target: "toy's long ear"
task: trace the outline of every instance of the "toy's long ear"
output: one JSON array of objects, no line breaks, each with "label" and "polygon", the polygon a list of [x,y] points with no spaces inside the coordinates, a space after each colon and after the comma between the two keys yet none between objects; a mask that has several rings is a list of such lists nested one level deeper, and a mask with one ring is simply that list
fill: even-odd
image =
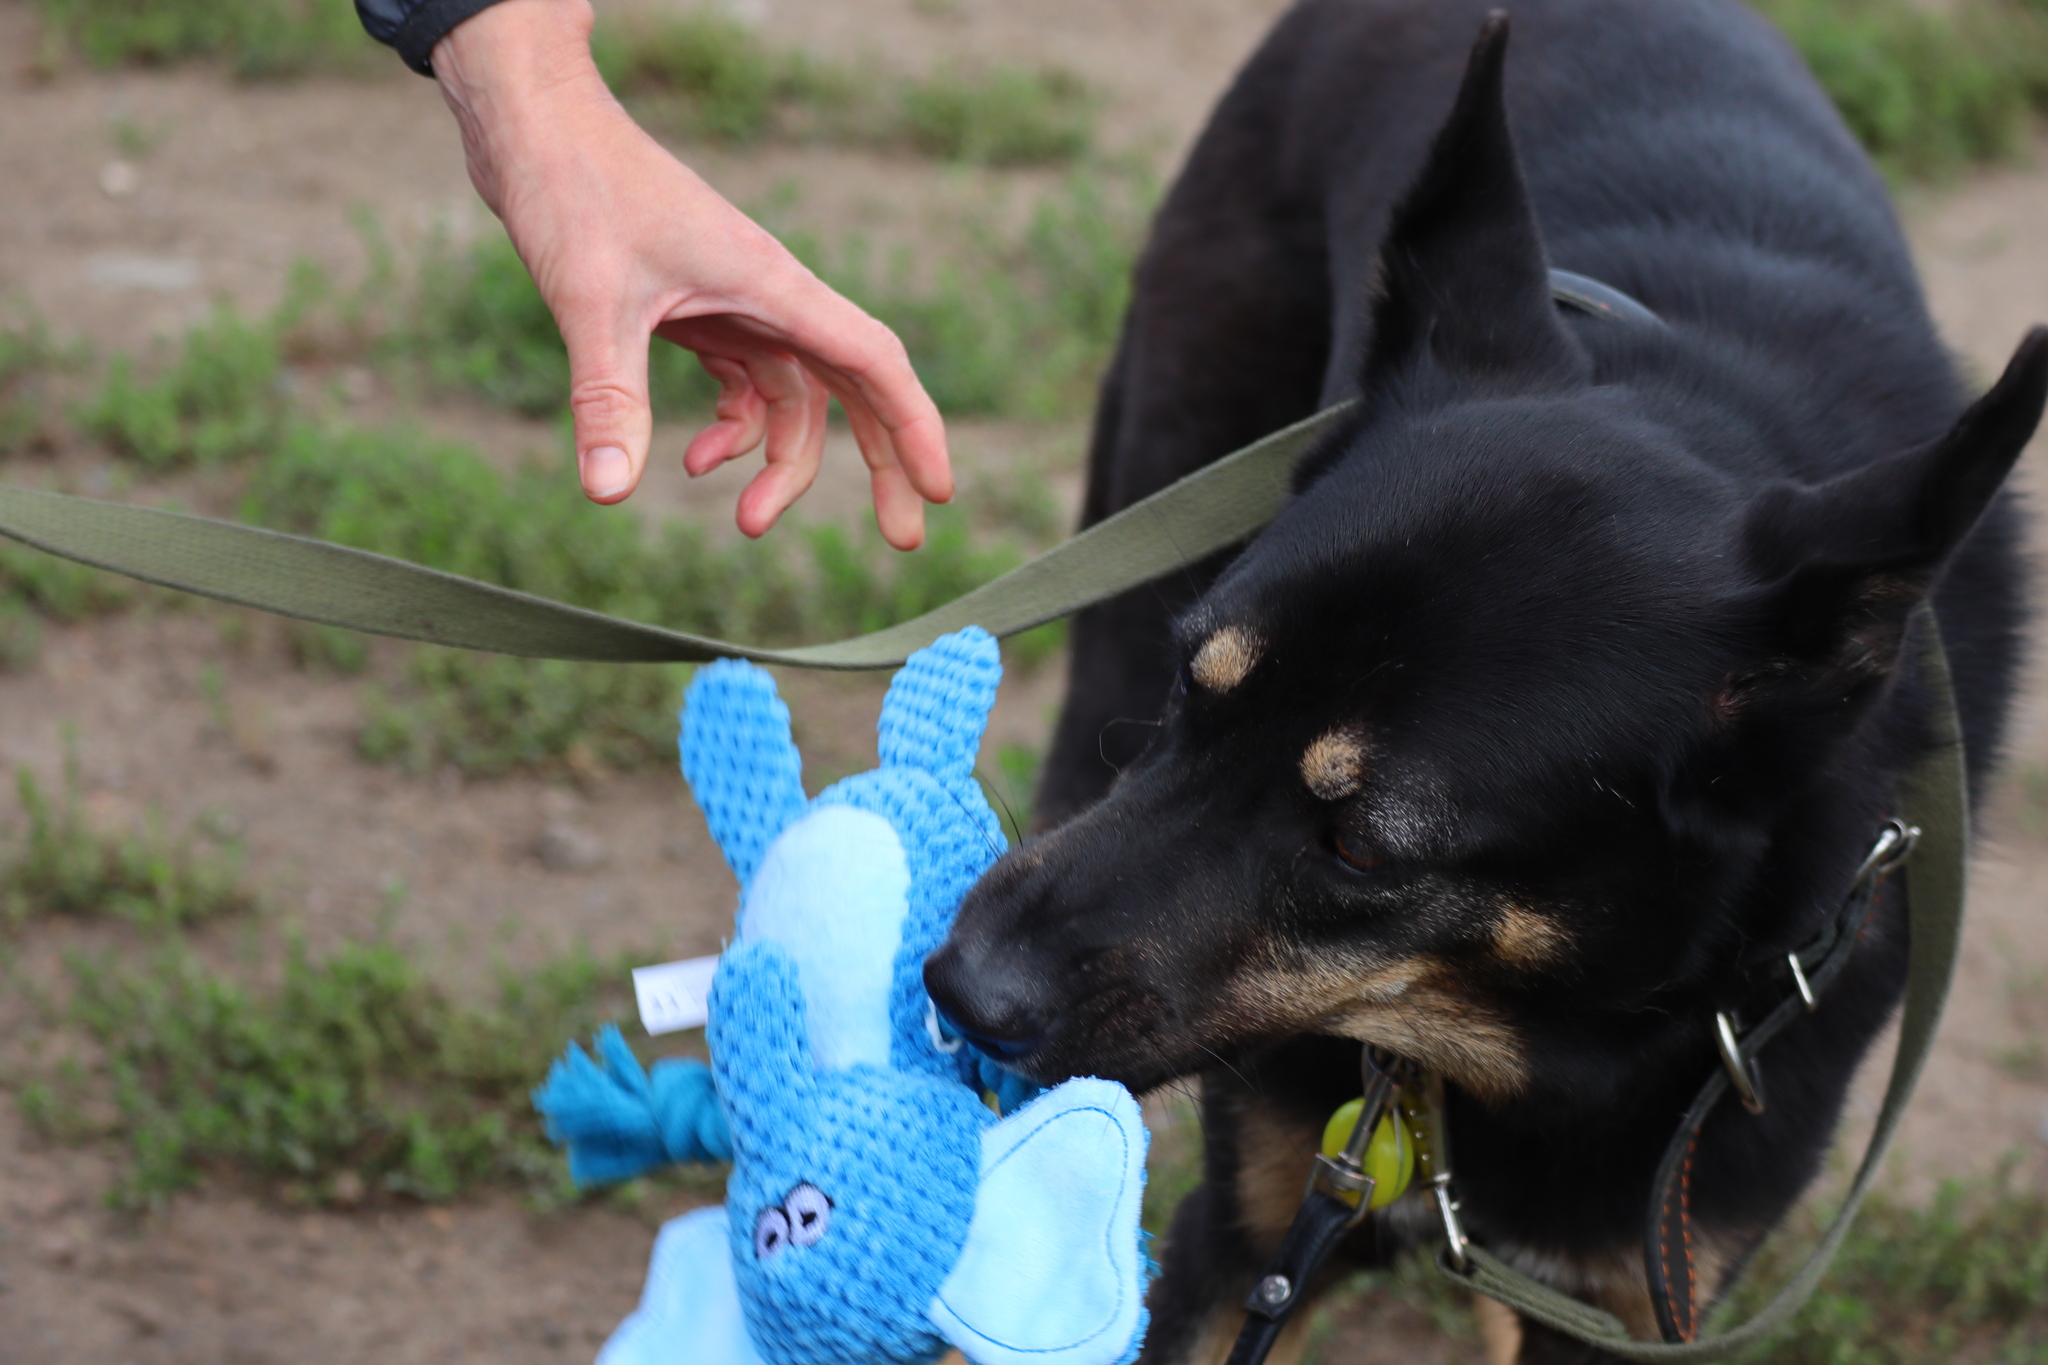
[{"label": "toy's long ear", "polygon": [[1132,1356],[1144,1326],[1144,1263],[1138,1238],[1147,1136],[1134,1098],[1116,1083],[1086,1078],[1068,1081],[984,1131],[981,1183],[964,1251],[928,1310],[935,1329],[976,1365],[1116,1365]]},{"label": "toy's long ear", "polygon": [[597,1357],[597,1365],[765,1365],[748,1332],[732,1268],[727,1213],[723,1207],[700,1209],[666,1223],[656,1239],[640,1304],[620,1325]]},{"label": "toy's long ear", "polygon": [[1001,675],[1000,653],[995,639],[979,627],[970,627],[946,636],[912,655],[891,683],[879,721],[879,752],[883,766],[922,768],[948,783],[965,782],[970,776]]},{"label": "toy's long ear", "polygon": [[722,659],[699,670],[687,690],[682,720],[682,767],[689,786],[723,855],[743,886],[750,882],[769,843],[804,811],[806,800],[801,784],[801,760],[790,734],[789,714],[766,671],[740,661]]}]

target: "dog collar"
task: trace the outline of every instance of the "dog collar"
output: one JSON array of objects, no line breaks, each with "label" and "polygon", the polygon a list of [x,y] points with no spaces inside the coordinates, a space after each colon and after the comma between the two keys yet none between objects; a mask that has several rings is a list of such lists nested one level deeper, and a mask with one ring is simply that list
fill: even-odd
[{"label": "dog collar", "polygon": [[1628,294],[1590,277],[1559,269],[1551,269],[1548,273],[1550,289],[1553,299],[1559,306],[1599,319],[1668,330],[1668,324],[1656,313]]}]

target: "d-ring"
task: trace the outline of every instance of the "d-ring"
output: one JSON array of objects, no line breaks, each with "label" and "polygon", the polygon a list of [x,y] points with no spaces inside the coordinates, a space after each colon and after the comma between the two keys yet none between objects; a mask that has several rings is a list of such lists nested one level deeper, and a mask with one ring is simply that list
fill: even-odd
[{"label": "d-ring", "polygon": [[1715,1017],[1716,1035],[1722,1061],[1731,1083],[1744,1107],[1752,1114],[1760,1114],[1766,1109],[1762,1093],[1760,1072],[1754,1059],[1744,1061],[1740,1056],[1733,1023],[1728,1012],[1717,1012]]}]

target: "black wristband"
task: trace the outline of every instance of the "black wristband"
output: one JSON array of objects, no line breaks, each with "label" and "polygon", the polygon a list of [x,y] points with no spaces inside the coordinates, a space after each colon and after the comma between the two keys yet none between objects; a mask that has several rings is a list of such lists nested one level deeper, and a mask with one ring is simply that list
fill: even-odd
[{"label": "black wristband", "polygon": [[493,4],[497,0],[427,0],[411,12],[389,40],[407,66],[417,73],[430,77],[434,75],[430,63],[431,51],[441,38],[465,20]]}]

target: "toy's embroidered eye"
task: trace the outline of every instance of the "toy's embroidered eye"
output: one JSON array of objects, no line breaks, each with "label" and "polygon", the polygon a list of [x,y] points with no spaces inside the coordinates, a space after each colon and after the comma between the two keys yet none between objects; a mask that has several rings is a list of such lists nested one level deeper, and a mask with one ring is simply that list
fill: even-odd
[{"label": "toy's embroidered eye", "polygon": [[815,1186],[805,1182],[793,1189],[785,1199],[783,1208],[787,1216],[787,1234],[790,1241],[798,1247],[813,1246],[825,1235],[833,1206],[831,1199]]},{"label": "toy's embroidered eye", "polygon": [[790,1220],[782,1208],[772,1206],[762,1210],[757,1219],[754,1235],[754,1248],[757,1259],[766,1260],[784,1251],[791,1239]]}]

